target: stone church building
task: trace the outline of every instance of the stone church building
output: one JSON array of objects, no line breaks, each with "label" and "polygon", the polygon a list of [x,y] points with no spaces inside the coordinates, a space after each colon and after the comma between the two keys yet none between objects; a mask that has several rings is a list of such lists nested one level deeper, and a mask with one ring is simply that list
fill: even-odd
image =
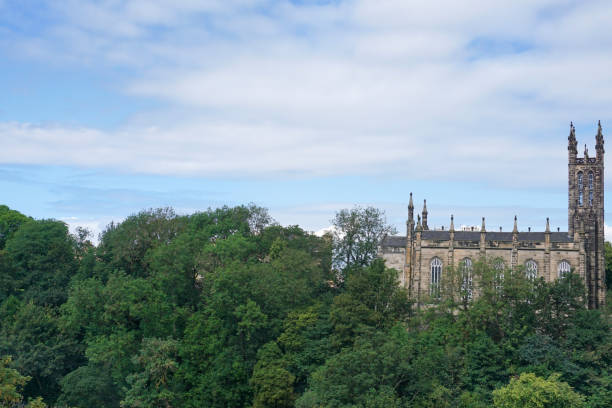
[{"label": "stone church building", "polygon": [[407,288],[413,298],[419,300],[437,294],[448,266],[459,267],[468,272],[467,285],[472,286],[470,273],[474,261],[481,259],[492,261],[496,266],[514,268],[522,266],[528,277],[542,277],[547,281],[551,281],[572,270],[584,279],[587,290],[589,308],[600,308],[605,302],[604,221],[604,141],[600,123],[596,137],[596,157],[590,157],[585,147],[584,157],[578,157],[575,129],[571,123],[568,144],[568,232],[551,231],[547,218],[544,232],[519,231],[515,215],[513,232],[487,231],[484,217],[480,229],[455,230],[452,214],[449,228],[431,230],[428,226],[426,202],[415,224],[412,192],[408,208],[407,236],[388,236],[383,239],[379,250],[387,265],[400,271],[401,284]]}]

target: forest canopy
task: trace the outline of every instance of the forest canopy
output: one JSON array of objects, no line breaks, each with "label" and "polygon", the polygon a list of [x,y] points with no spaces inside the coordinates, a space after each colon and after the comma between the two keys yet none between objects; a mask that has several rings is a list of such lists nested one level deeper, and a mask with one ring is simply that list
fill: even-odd
[{"label": "forest canopy", "polygon": [[[456,271],[445,269],[440,297],[426,305],[416,305],[399,284],[398,273],[377,257],[377,241],[392,230],[381,211],[370,207],[339,210],[332,222],[335,231],[321,237],[294,226],[283,227],[274,222],[265,208],[249,205],[218,208],[183,216],[169,208],[144,210],[106,227],[95,246],[87,230],[79,229],[72,235],[63,221],[35,219],[0,205],[0,406],[13,407],[169,407],[339,407],[591,407],[612,407],[612,347],[609,310],[588,310],[584,304],[584,285],[574,273],[550,283],[527,278],[522,270],[505,270],[503,286],[491,278],[500,272],[482,260],[474,269],[479,294],[468,302],[451,290]],[[612,247],[606,242],[606,265],[612,268]]]}]

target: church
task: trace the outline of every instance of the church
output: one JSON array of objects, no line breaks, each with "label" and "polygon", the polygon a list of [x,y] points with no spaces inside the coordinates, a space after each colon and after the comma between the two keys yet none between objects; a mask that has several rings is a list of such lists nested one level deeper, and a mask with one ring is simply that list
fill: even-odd
[{"label": "church", "polygon": [[480,229],[456,230],[452,214],[449,227],[431,230],[427,221],[428,213],[425,200],[422,211],[415,224],[412,192],[409,200],[406,236],[387,236],[382,240],[379,250],[388,267],[400,270],[400,282],[409,292],[412,298],[420,302],[439,292],[447,267],[461,268],[468,273],[464,284],[471,288],[472,280],[470,272],[474,261],[484,259],[494,263],[495,267],[514,269],[520,267],[531,278],[543,278],[547,281],[551,281],[571,271],[578,274],[584,281],[588,296],[587,303],[589,308],[599,308],[605,304],[604,215],[604,140],[600,123],[598,123],[595,157],[590,157],[585,145],[584,157],[578,157],[575,127],[571,123],[568,141],[568,228],[567,232],[551,231],[547,218],[545,231],[519,231],[517,217],[514,218],[514,229],[510,232],[487,230],[484,217]]}]

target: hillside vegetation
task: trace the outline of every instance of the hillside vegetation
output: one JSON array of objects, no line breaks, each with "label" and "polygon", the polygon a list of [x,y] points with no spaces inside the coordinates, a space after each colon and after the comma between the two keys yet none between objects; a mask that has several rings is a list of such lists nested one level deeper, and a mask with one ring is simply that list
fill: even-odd
[{"label": "hillside vegetation", "polygon": [[336,215],[334,233],[319,238],[296,226],[282,227],[273,222],[266,210],[252,205],[214,209],[186,216],[178,216],[170,209],[145,210],[105,229],[95,246],[84,229],[71,236],[65,223],[53,220],[36,220],[0,205],[0,407],[157,407],[299,407],[430,408],[459,407],[612,407],[612,344],[608,312],[585,309],[583,284],[573,273],[555,283],[526,279],[523,271],[503,271],[503,283],[499,282],[499,272],[485,263],[475,263],[474,280],[478,296],[467,302],[455,288],[455,271],[445,271],[442,292],[425,307],[417,307],[398,284],[398,273],[376,258],[376,240],[393,230],[385,225],[383,214],[374,208],[343,210]]}]

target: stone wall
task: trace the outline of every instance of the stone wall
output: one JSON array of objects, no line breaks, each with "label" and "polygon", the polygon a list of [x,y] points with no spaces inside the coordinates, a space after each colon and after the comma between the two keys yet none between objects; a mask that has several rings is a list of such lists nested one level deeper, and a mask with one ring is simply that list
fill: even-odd
[{"label": "stone wall", "polygon": [[[412,289],[412,295],[416,297],[429,294],[431,282],[431,274],[430,265],[432,260],[437,257],[443,262],[442,275],[450,264],[456,269],[465,258],[469,258],[474,262],[480,260],[483,254],[478,241],[460,242],[461,246],[455,246],[455,241],[451,250],[451,241],[421,241],[419,247],[417,239],[414,249],[413,271],[409,271],[406,265],[406,248],[396,247],[382,247],[380,254],[386,262],[387,267],[393,268],[399,271],[400,282],[404,287]],[[558,264],[564,260],[569,263],[573,271],[584,278],[584,254],[580,253],[580,243],[552,243],[547,246],[546,242],[519,242],[515,245],[511,242],[495,242],[489,241],[484,249],[485,258],[489,261],[502,260],[506,268],[512,266],[512,255],[516,246],[516,258],[517,266],[524,266],[528,260],[534,260],[538,267],[538,277],[542,277],[549,282],[558,278]],[[412,282],[408,281],[412,273]]]}]

